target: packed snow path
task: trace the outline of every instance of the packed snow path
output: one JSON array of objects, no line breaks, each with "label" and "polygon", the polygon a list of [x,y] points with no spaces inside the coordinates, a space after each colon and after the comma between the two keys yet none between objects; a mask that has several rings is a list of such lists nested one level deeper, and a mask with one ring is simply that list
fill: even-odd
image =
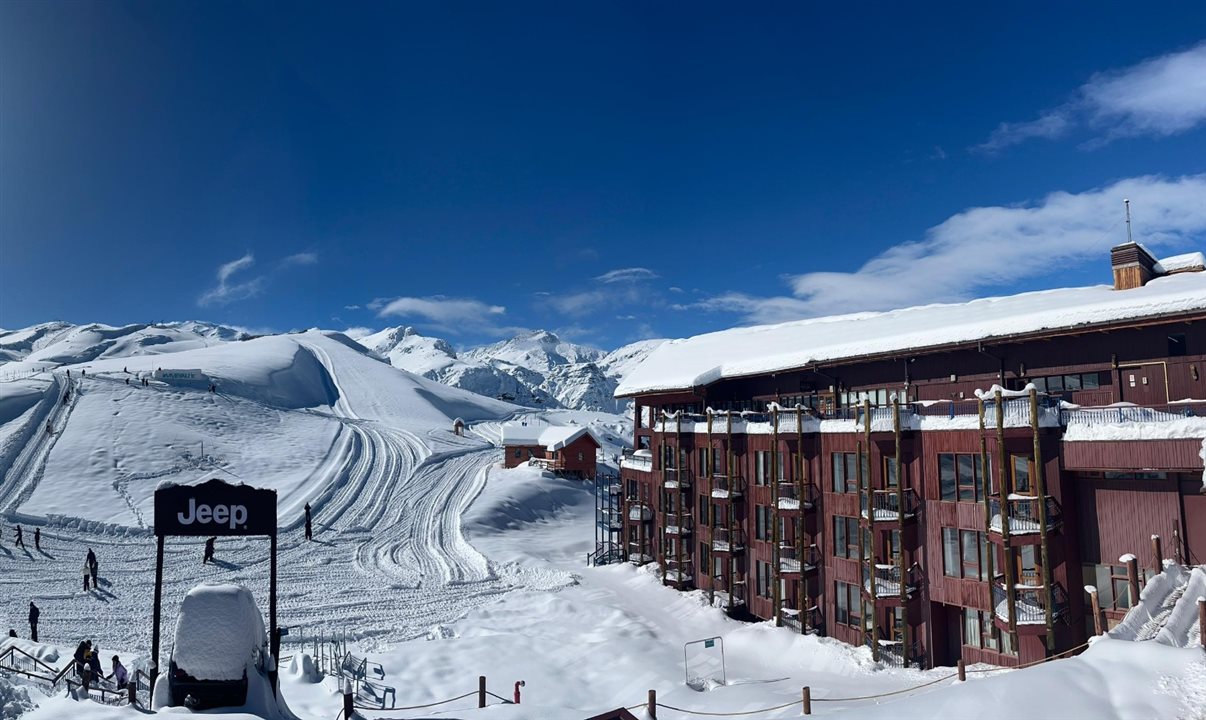
[{"label": "packed snow path", "polygon": [[[321,347],[307,345],[330,374],[336,400],[329,411],[301,410],[296,412],[324,415],[341,426],[325,456],[308,481],[320,488],[312,501],[315,542],[302,538],[302,516],[282,519],[278,554],[279,622],[292,630],[285,644],[343,630],[370,646],[424,636],[511,589],[559,587],[573,581],[567,573],[509,566],[495,567],[462,537],[461,515],[481,489],[502,452],[479,438],[456,437],[449,431],[363,419],[353,399],[340,386],[338,371]],[[25,548],[14,548],[12,522],[46,522],[33,517],[9,515],[0,544],[0,621],[26,637],[28,602],[33,599],[41,609],[40,637],[68,647],[87,637],[115,651],[145,654],[149,647],[154,578],[155,540],[148,530],[67,519],[42,526],[42,550],[34,550],[31,524],[25,527]],[[189,588],[204,579],[234,580],[251,586],[266,612],[269,565],[268,541],[264,538],[218,539],[215,563],[201,565],[202,539],[169,538],[165,546],[163,653],[169,653],[177,604]],[[17,508],[38,483],[56,436],[41,432],[26,447],[0,485],[0,507]],[[98,555],[100,588],[83,593],[83,558],[89,547]],[[64,387],[53,385],[55,402],[50,419],[56,427],[68,421],[72,406],[56,402]],[[88,384],[111,381],[90,377],[82,382],[86,393]]]}]

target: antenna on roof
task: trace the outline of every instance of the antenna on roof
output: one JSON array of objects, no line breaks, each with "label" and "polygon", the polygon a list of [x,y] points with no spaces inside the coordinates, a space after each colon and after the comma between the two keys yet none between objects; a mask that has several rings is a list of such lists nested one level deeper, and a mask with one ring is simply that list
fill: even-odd
[{"label": "antenna on roof", "polygon": [[1125,208],[1128,243],[1133,243],[1131,221],[1129,199],[1124,199],[1124,204]]}]

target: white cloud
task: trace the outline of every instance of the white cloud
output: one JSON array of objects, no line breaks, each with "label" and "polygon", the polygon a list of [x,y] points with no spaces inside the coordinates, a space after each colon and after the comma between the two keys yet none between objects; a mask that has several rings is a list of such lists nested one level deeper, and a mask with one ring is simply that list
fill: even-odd
[{"label": "white cloud", "polygon": [[360,326],[347,327],[342,333],[353,339],[359,340],[359,339],[377,332],[372,328]]},{"label": "white cloud", "polygon": [[622,268],[613,270],[596,277],[595,279],[604,283],[635,282],[655,279],[659,277],[655,272],[647,268],[639,267],[634,267],[630,268]]},{"label": "white cloud", "polygon": [[1080,193],[1054,192],[1035,204],[970,208],[929,229],[922,240],[900,244],[879,254],[854,272],[812,272],[789,277],[793,297],[758,297],[740,293],[727,293],[675,308],[734,312],[753,323],[777,322],[813,316],[888,309],[926,303],[964,300],[986,289],[1007,287],[1020,279],[1051,275],[1072,263],[1100,263],[1103,281],[1109,280],[1107,249],[1126,239],[1122,203],[1124,197],[1131,200],[1136,238],[1152,248],[1181,249],[1206,234],[1206,174],[1171,179],[1149,176],[1126,179],[1104,187]]},{"label": "white cloud", "polygon": [[304,252],[291,255],[282,260],[282,265],[286,266],[297,265],[313,265],[318,263],[318,253],[310,252]]},{"label": "white cloud", "polygon": [[487,304],[474,299],[433,296],[425,298],[403,297],[390,299],[378,298],[368,305],[377,310],[378,317],[420,318],[427,321],[432,327],[455,335],[465,331],[503,334],[515,328],[500,327],[495,323],[507,311],[503,306]]},{"label": "white cloud", "polygon": [[198,299],[198,305],[203,306],[218,304],[222,305],[255,296],[262,290],[263,276],[257,276],[243,282],[233,283],[229,282],[232,276],[254,265],[254,257],[250,252],[241,257],[219,266],[216,275],[218,281],[217,285],[204,292]]},{"label": "white cloud", "polygon": [[1055,138],[1063,136],[1079,125],[1105,133],[1090,145],[1103,143],[1118,137],[1144,135],[1167,136],[1187,131],[1206,122],[1206,41],[1189,49],[1149,59],[1125,69],[1095,74],[1061,107],[1045,112],[1037,120],[1017,123],[1002,123],[984,144],[976,146],[973,150],[991,153],[1033,138]]},{"label": "white cloud", "polygon": [[361,306],[357,304],[354,304],[350,305],[345,305],[344,308],[346,310],[357,310],[361,309]]}]

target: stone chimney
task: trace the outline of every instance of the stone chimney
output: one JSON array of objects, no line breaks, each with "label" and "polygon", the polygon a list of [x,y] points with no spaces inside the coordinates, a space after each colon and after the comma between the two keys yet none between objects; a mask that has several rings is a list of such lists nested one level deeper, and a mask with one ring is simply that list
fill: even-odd
[{"label": "stone chimney", "polygon": [[1111,248],[1111,261],[1115,290],[1125,290],[1142,287],[1156,275],[1155,267],[1158,262],[1139,243],[1130,242]]}]

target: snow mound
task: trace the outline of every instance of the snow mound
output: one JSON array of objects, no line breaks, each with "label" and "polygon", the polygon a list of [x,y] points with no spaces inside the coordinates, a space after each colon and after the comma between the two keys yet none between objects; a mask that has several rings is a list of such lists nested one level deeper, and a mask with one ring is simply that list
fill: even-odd
[{"label": "snow mound", "polygon": [[199,680],[236,680],[242,678],[246,669],[266,641],[263,619],[250,591],[242,585],[223,583],[204,583],[195,587],[187,593],[182,603],[176,626],[173,659],[178,667]]},{"label": "snow mound", "polygon": [[13,720],[34,709],[36,705],[31,700],[28,692],[25,688],[15,685],[3,676],[0,676],[0,720]]}]

